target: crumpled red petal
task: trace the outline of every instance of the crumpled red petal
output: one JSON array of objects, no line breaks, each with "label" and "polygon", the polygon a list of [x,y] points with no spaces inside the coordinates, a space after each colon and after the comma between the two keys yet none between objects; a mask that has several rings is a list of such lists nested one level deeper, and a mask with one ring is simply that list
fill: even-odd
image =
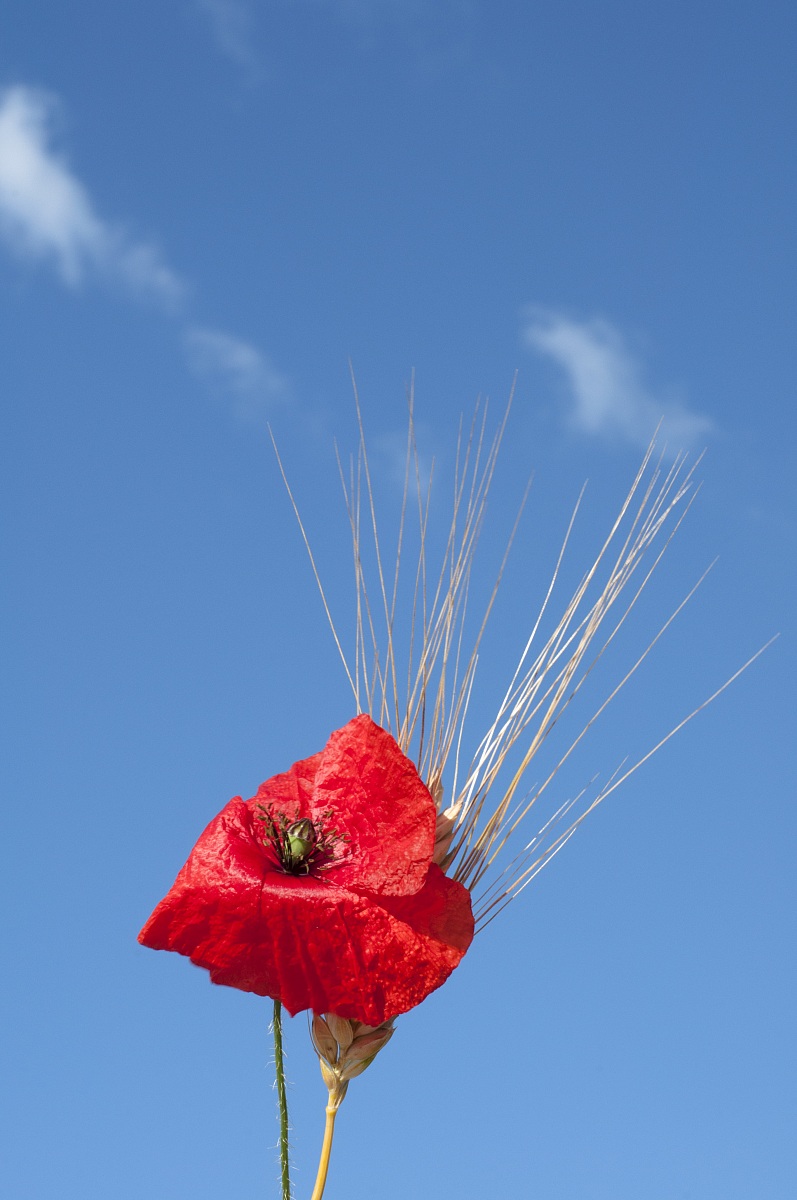
[{"label": "crumpled red petal", "polygon": [[296,763],[288,772],[263,783],[249,806],[260,804],[275,812],[291,804],[298,817],[320,818],[329,812],[329,822],[345,839],[345,861],[334,870],[336,886],[351,886],[385,895],[408,895],[420,889],[424,884],[434,848],[437,813],[432,799],[412,762],[403,754],[393,737],[363,713],[332,734],[322,754]]},{"label": "crumpled red petal", "polygon": [[[435,823],[429,836],[428,810],[436,814],[428,792],[392,738],[367,718],[359,717],[332,736],[325,750],[264,784],[253,801],[232,800],[203,833],[175,883],[142,930],[138,940],[152,948],[178,951],[209,971],[213,982],[280,999],[292,1014],[309,1007],[376,1025],[413,1007],[443,983],[465,953],[474,935],[470,894],[431,862]],[[282,874],[266,847],[254,802],[259,800],[275,810],[313,816],[332,811],[334,827],[350,836],[345,862],[315,876]],[[401,879],[391,859],[391,847],[412,885],[401,894]],[[414,828],[401,807],[403,796],[417,824]]]}]

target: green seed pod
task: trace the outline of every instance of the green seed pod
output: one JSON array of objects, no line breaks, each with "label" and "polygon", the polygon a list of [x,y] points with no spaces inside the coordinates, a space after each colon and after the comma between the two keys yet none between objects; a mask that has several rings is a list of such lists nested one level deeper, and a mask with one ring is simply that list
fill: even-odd
[{"label": "green seed pod", "polygon": [[291,859],[295,863],[300,863],[312,852],[316,843],[316,835],[312,821],[308,819],[302,819],[291,824],[286,831],[286,840]]}]

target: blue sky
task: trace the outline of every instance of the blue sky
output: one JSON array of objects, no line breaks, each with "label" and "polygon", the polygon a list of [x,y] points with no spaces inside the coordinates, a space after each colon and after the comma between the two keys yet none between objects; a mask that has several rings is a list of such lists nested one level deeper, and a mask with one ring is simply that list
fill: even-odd
[{"label": "blue sky", "polygon": [[[15,1200],[278,1195],[267,1002],[211,985],[182,958],[143,951],[134,937],[206,823],[227,800],[318,749],[353,708],[267,435],[271,423],[341,628],[351,629],[351,555],[333,442],[347,458],[357,440],[349,362],[356,376],[386,531],[395,529],[408,385],[413,375],[420,454],[442,501],[451,482],[458,417],[487,395],[496,421],[518,375],[514,403],[485,528],[474,594],[489,585],[529,474],[534,482],[480,664],[472,721],[485,723],[527,632],[584,479],[590,479],[565,575],[577,581],[614,515],[659,420],[669,449],[701,453],[701,490],[597,696],[717,557],[709,577],[562,779],[559,800],[642,754],[778,632],[778,643],[608,801],[473,948],[447,985],[401,1022],[389,1049],[351,1089],[341,1114],[327,1197],[538,1195],[549,1200],[785,1200],[795,1195],[794,653],[795,231],[795,8],[784,3],[608,4],[449,0],[177,0],[169,4],[7,0],[0,18],[0,387],[2,403],[4,926],[2,1191]],[[309,1194],[323,1120],[324,1092],[301,1017],[287,1027],[297,1195]]]}]

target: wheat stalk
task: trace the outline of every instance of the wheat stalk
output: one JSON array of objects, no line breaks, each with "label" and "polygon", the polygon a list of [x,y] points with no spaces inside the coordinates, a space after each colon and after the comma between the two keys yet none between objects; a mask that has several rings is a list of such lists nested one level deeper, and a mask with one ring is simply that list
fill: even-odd
[{"label": "wheat stalk", "polygon": [[[520,850],[510,849],[535,807],[592,727],[639,669],[705,579],[710,566],[674,609],[620,680],[596,706],[575,735],[566,739],[540,784],[524,792],[530,766],[624,626],[648,586],[696,496],[695,465],[679,453],[670,464],[653,439],[598,552],[546,636],[540,632],[559,591],[560,576],[584,496],[582,488],[567,526],[552,574],[494,718],[464,770],[461,759],[464,732],[482,640],[529,491],[527,485],[496,576],[474,634],[468,640],[470,587],[489,494],[512,403],[512,394],[493,434],[488,432],[488,404],[477,402],[469,427],[459,422],[450,517],[437,571],[428,566],[433,466],[425,483],[416,441],[413,384],[408,393],[408,425],[403,486],[394,564],[389,572],[380,536],[375,496],[358,392],[353,379],[359,440],[347,471],[336,449],[352,544],[355,600],[354,654],[346,656],[281,459],[278,463],[306,546],[322,601],[357,706],[394,735],[403,751],[413,758],[439,809],[436,862],[473,893],[477,927],[484,927],[559,852],[590,813],[740,675],[766,646],[630,766],[625,764],[589,799],[595,780],[560,806]],[[417,547],[407,566],[411,507],[417,507]],[[449,805],[444,805],[444,773],[453,755]],[[402,583],[410,571],[406,618],[401,620]]]}]

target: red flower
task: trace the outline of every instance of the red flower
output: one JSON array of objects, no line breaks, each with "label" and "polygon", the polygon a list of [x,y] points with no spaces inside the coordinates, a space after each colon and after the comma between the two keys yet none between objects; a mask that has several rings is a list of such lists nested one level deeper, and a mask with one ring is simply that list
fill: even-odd
[{"label": "red flower", "polygon": [[474,935],[470,893],[432,863],[437,808],[416,770],[392,737],[363,714],[332,734],[324,750],[265,782],[250,801],[235,797],[205,829],[169,893],[156,908],[138,938],[147,947],[177,951],[210,971],[211,981],[279,999],[292,1014],[304,1009],[333,1013],[374,1026],[415,1006],[444,982],[466,951]]}]

